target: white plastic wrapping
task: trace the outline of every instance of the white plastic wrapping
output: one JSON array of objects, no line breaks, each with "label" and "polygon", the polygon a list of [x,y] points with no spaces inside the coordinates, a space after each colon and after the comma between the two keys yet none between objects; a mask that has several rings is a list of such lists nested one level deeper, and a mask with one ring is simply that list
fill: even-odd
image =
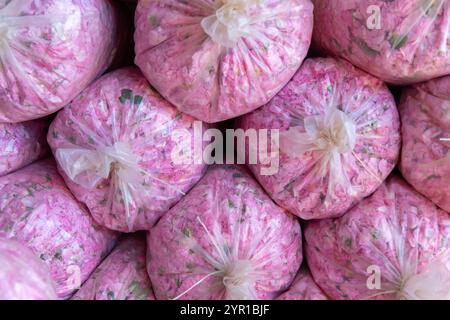
[{"label": "white plastic wrapping", "polygon": [[249,112],[268,102],[289,80],[304,60],[310,46],[313,23],[313,7],[310,0],[145,0],[139,1],[136,13],[136,63],[153,86],[181,111],[209,123],[230,119]]},{"label": "white plastic wrapping", "polygon": [[[48,140],[65,181],[78,200],[86,204],[95,220],[102,225],[114,230],[129,232],[148,229],[201,178],[206,168],[205,164],[179,164],[172,155],[172,151],[176,148],[186,153],[190,152],[194,146],[194,119],[177,111],[174,107],[153,90],[138,69],[130,67],[114,71],[104,76],[95,82],[67,107],[59,113],[51,125],[48,135]],[[182,149],[174,137],[179,130],[191,134],[190,140],[183,141]]]}]

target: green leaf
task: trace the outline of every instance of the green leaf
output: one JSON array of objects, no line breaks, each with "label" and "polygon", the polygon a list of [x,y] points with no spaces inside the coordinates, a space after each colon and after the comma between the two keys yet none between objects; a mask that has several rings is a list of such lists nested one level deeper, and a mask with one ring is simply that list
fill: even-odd
[{"label": "green leaf", "polygon": [[236,206],[232,200],[230,199],[228,199],[228,207],[233,209],[237,207]]},{"label": "green leaf", "polygon": [[132,281],[128,287],[128,291],[133,295],[134,295],[137,300],[142,300],[147,298],[150,292],[149,288],[141,287],[140,283],[138,281],[134,280],[135,281]]},{"label": "green leaf", "polygon": [[324,203],[326,199],[326,195],[325,194],[321,192],[320,195],[320,196],[321,203]]},{"label": "green leaf", "polygon": [[186,262],[186,267],[190,273],[191,272],[192,272],[194,268],[194,264],[192,262],[188,262],[187,264]]},{"label": "green leaf", "polygon": [[129,89],[122,89],[121,92],[121,97],[120,95],[119,99],[122,104],[126,102],[127,100],[131,100],[132,94],[133,96],[133,91]]},{"label": "green leaf", "polygon": [[73,144],[76,144],[76,138],[72,136],[68,138],[68,141]]},{"label": "green leaf", "polygon": [[355,38],[354,40],[361,50],[365,51],[369,56],[374,57],[378,55],[379,55],[379,51],[376,50],[372,48],[363,40],[359,38]]},{"label": "green leaf", "polygon": [[54,259],[61,261],[63,260],[62,257],[62,251],[60,248],[54,255]]},{"label": "green leaf", "polygon": [[182,229],[182,234],[183,232],[184,236],[189,238],[190,236],[191,238],[192,233],[190,229],[186,227]]},{"label": "green leaf", "polygon": [[372,229],[371,235],[373,240],[378,240],[380,238],[380,234],[381,234],[380,230],[376,229],[374,229],[373,231]]},{"label": "green leaf", "polygon": [[128,289],[130,292],[134,292],[139,286],[139,282],[138,282],[135,280],[133,281],[129,284]]},{"label": "green leaf", "polygon": [[113,292],[110,290],[108,290],[107,294],[107,298],[110,300],[115,300],[115,296],[114,292]]},{"label": "green leaf", "polygon": [[134,98],[134,104],[136,105],[140,105],[142,103],[143,99],[143,97],[139,95],[136,95]]},{"label": "green leaf", "polygon": [[352,246],[352,239],[350,238],[346,238],[344,242],[344,243],[347,248],[351,248]]},{"label": "green leaf", "polygon": [[152,15],[150,16],[149,17],[149,21],[151,25],[151,26],[155,27],[159,26],[159,21],[157,17]]},{"label": "green leaf", "polygon": [[400,49],[401,48],[407,43],[408,39],[407,35],[401,35],[394,33],[390,39],[389,38],[389,42],[392,48],[396,50]]}]

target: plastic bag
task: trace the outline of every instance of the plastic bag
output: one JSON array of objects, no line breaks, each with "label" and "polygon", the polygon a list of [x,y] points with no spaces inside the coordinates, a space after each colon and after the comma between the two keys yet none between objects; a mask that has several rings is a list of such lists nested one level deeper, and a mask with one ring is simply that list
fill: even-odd
[{"label": "plastic bag", "polygon": [[327,296],[323,292],[317,285],[314,281],[309,271],[305,266],[299,272],[296,277],[293,283],[289,289],[277,298],[277,300],[328,300]]},{"label": "plastic bag", "polygon": [[313,23],[313,7],[310,0],[157,0],[153,1],[139,1],[136,16],[136,63],[153,86],[180,110],[206,122],[220,122],[249,112],[268,102],[289,80],[304,60],[310,45]]},{"label": "plastic bag", "polygon": [[[139,230],[147,230],[201,178],[206,168],[204,164],[177,164],[172,154],[173,149],[180,149],[186,153],[191,152],[194,141],[193,127],[194,119],[179,112],[152,89],[137,68],[126,68],[105,75],[88,88],[66,108],[59,113],[50,127],[48,141],[57,160],[61,172],[67,184],[78,200],[86,204],[94,218],[98,223],[111,229],[127,232]],[[182,144],[174,136],[185,129],[192,136]]]},{"label": "plastic bag", "polygon": [[305,232],[305,251],[310,269],[315,281],[331,299],[409,299],[413,300],[434,299],[450,300],[450,260],[449,249],[450,227],[450,216],[415,191],[400,178],[392,177],[370,197],[362,201],[341,218],[316,221],[307,224]]},{"label": "plastic bag", "polygon": [[0,238],[14,239],[27,246],[43,261],[48,265],[59,297],[68,298],[87,278],[115,244],[117,234],[97,225],[82,205],[76,201],[57,172],[55,163],[51,160],[42,160],[15,172],[0,178]]},{"label": "plastic bag", "polygon": [[355,65],[386,81],[396,84],[405,84],[419,82],[450,74],[450,2],[446,0],[407,0],[397,1],[375,0],[356,0],[334,1],[313,0],[315,7],[314,13],[315,25],[313,39],[314,45],[330,53],[346,58]]},{"label": "plastic bag", "polygon": [[403,139],[402,156],[400,167],[402,173],[406,180],[417,190],[446,211],[450,213],[450,77],[444,77],[406,90],[403,95],[401,104],[399,108],[402,120],[402,135]]},{"label": "plastic bag", "polygon": [[191,190],[189,194],[168,212],[149,233],[148,242],[147,267],[157,299],[196,299],[213,300],[224,299],[272,299],[287,288],[294,278],[302,260],[301,230],[298,221],[291,215],[275,205],[259,186],[242,168],[229,166],[217,166],[211,168],[202,180]]},{"label": "plastic bag", "polygon": [[0,239],[0,300],[55,300],[57,297],[49,271],[44,263],[38,259],[32,251],[19,243],[19,242],[2,239]]},{"label": "plastic bag", "polygon": [[95,271],[76,294],[72,298],[72,300],[154,300],[155,298],[151,286],[150,280],[146,270],[146,244],[144,235],[131,235],[123,238],[117,246]]},{"label": "plastic bag", "polygon": [[23,167],[44,156],[48,152],[46,138],[46,134],[48,127],[47,120],[37,120],[28,122],[13,124],[0,124],[0,176],[7,174]]},{"label": "plastic bag", "polygon": [[[239,119],[236,125],[244,130],[255,129],[259,131],[263,129],[279,130],[279,150],[269,150],[270,155],[279,166],[268,173],[262,172],[266,166],[260,157],[255,165],[248,161],[251,170],[265,189],[278,204],[303,219],[312,219],[336,217],[342,215],[351,207],[365,197],[373,193],[395,167],[400,149],[399,118],[394,99],[388,89],[381,81],[358,70],[343,60],[317,58],[307,60],[293,79],[271,102],[262,108]],[[246,153],[247,157],[259,146],[255,145],[245,150],[238,150],[241,154]]]},{"label": "plastic bag", "polygon": [[117,49],[118,37],[117,13],[110,1],[100,0],[13,0],[9,1],[1,0],[0,5],[0,65],[0,122],[19,122],[39,118],[52,113],[66,105],[82,90],[109,66]]}]

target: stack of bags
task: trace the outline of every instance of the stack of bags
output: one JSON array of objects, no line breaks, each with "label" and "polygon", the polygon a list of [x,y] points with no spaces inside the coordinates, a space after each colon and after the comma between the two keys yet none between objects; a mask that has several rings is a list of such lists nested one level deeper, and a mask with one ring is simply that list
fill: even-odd
[{"label": "stack of bags", "polygon": [[[214,0],[136,0],[0,0],[0,299],[297,299],[450,299],[450,3],[445,0]],[[204,137],[221,136],[219,128],[244,133],[249,139],[223,154]],[[135,51],[128,53],[132,38],[133,15]],[[206,150],[215,156],[216,164],[203,156]]]}]

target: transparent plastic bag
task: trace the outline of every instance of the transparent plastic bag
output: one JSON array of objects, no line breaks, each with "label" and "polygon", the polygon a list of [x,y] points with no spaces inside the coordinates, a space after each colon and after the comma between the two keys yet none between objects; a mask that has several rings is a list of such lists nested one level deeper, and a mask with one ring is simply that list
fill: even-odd
[{"label": "transparent plastic bag", "polygon": [[399,109],[402,121],[402,136],[403,140],[402,155],[400,167],[402,173],[405,178],[414,188],[443,209],[450,213],[450,76],[431,81],[405,90]]},{"label": "transparent plastic bag", "polygon": [[313,23],[313,7],[310,0],[162,0],[151,1],[139,1],[136,16],[136,63],[153,86],[180,110],[206,122],[217,122],[233,118],[251,111],[268,102],[289,80],[301,64],[307,53],[311,39]]},{"label": "transparent plastic bag", "polygon": [[[111,229],[126,232],[141,230],[147,230],[201,178],[206,168],[205,164],[178,164],[172,156],[172,151],[176,148],[189,154],[194,146],[194,119],[179,112],[150,87],[145,79],[137,68],[124,68],[105,75],[89,87],[67,107],[59,113],[50,127],[48,140],[65,181],[78,200],[86,204],[94,218],[98,223]],[[181,146],[175,138],[176,132],[186,129],[192,136]]]},{"label": "transparent plastic bag", "polygon": [[118,17],[112,2],[103,0],[14,0],[8,1],[2,0],[0,4],[0,72],[0,122],[19,122],[39,118],[55,112],[67,104],[92,81],[108,67],[112,61],[118,45]]},{"label": "transparent plastic bag", "polygon": [[15,172],[0,178],[0,238],[17,240],[32,250],[40,260],[44,261],[49,268],[59,298],[69,298],[79,287],[109,252],[115,244],[117,233],[108,230],[97,225],[83,205],[76,201],[57,172],[56,165],[53,160],[42,160]]},{"label": "transparent plastic bag", "polygon": [[48,120],[40,120],[42,119],[20,123],[12,124],[0,123],[0,176],[10,173],[27,165],[42,157],[48,152],[48,148],[46,140],[46,135],[48,128]]},{"label": "transparent plastic bag", "polygon": [[288,290],[278,297],[277,300],[328,300],[327,296],[323,292],[317,285],[314,281],[307,267],[305,266],[301,268],[294,281]]},{"label": "transparent plastic bag", "polygon": [[144,234],[135,234],[123,237],[117,246],[95,271],[71,299],[74,300],[155,300],[148,274],[146,268],[146,243]]},{"label": "transparent plastic bag", "polygon": [[331,299],[367,299],[450,300],[450,257],[449,253],[450,223],[450,216],[411,188],[408,184],[398,177],[392,177],[370,197],[365,199],[340,218],[309,222],[305,231],[305,251],[310,269],[315,281]]},{"label": "transparent plastic bag", "polygon": [[0,239],[0,300],[55,300],[57,298],[52,279],[46,265],[29,249],[18,242],[4,239]]},{"label": "transparent plastic bag", "polygon": [[396,1],[374,0],[348,0],[344,1],[332,0],[313,0],[315,7],[314,13],[315,27],[313,38],[314,45],[327,52],[346,58],[355,65],[386,81],[396,84],[402,84],[415,83],[450,74],[450,2],[446,0],[408,0]]},{"label": "transparent plastic bag", "polygon": [[[344,60],[316,58],[307,60],[289,84],[268,104],[262,108],[240,118],[237,122],[237,126],[245,130],[253,129],[260,130],[264,129],[279,130],[279,152],[271,153],[279,158],[279,165],[273,173],[264,174],[263,169],[267,166],[259,159],[257,164],[249,164],[250,169],[271,197],[281,206],[305,220],[340,216],[360,200],[374,192],[395,167],[399,155],[400,145],[400,122],[394,99],[386,86],[379,80],[355,68]],[[248,156],[251,149],[239,150],[239,152]]]},{"label": "transparent plastic bag", "polygon": [[272,299],[289,286],[300,266],[302,259],[302,243],[300,225],[296,218],[274,204],[248,173],[238,167],[226,166],[217,166],[211,168],[202,180],[150,230],[148,237],[147,267],[157,299],[180,299],[184,300],[201,299],[209,300],[232,299]]}]

